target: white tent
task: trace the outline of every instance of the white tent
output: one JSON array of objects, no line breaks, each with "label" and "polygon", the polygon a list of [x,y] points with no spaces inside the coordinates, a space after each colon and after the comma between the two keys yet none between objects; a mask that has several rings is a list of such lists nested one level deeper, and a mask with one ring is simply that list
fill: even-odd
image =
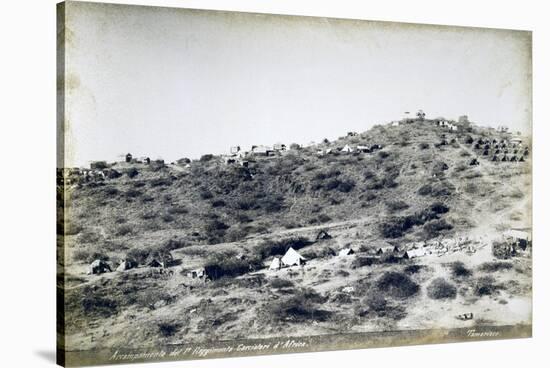
[{"label": "white tent", "polygon": [[347,143],[341,150],[342,152],[346,152],[348,153],[353,152],[353,150]]},{"label": "white tent", "polygon": [[269,270],[278,270],[282,267],[281,263],[281,259],[277,257],[275,257],[271,263],[270,267],[269,265]]},{"label": "white tent", "polygon": [[283,264],[283,265],[288,266],[300,265],[304,263],[305,263],[305,258],[302,256],[295,250],[291,247],[290,247],[286,253],[282,258],[281,260]]}]

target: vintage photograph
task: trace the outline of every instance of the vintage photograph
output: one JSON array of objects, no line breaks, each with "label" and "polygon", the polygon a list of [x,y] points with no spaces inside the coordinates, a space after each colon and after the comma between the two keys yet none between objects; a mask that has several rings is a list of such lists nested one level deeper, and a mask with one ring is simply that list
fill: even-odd
[{"label": "vintage photograph", "polygon": [[58,363],[69,366],[189,359],[509,338],[530,337],[532,316],[532,99],[531,32],[525,31],[124,5],[66,1],[58,5],[57,319]]}]

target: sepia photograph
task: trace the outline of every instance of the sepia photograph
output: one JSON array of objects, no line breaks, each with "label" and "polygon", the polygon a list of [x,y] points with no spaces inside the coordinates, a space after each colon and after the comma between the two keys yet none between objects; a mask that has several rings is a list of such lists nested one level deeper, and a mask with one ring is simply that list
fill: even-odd
[{"label": "sepia photograph", "polygon": [[132,363],[367,348],[532,337],[532,35],[531,31],[146,6],[67,1],[57,4],[57,363],[66,366]]}]

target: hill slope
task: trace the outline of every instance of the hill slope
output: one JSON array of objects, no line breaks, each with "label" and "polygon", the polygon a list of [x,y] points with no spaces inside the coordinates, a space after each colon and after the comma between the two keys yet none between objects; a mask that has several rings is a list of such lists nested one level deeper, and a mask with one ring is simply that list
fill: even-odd
[{"label": "hill slope", "polygon": [[[524,155],[525,147],[511,147],[509,135],[478,127],[452,132],[427,121],[411,121],[399,126],[379,125],[366,132],[313,146],[289,150],[275,156],[255,156],[246,168],[207,154],[188,166],[117,163],[110,168],[124,175],[97,181],[83,181],[66,189],[65,256],[69,345],[75,347],[122,343],[141,346],[159,339],[176,342],[186,337],[196,341],[208,336],[232,337],[277,335],[283,325],[287,334],[314,334],[348,330],[361,331],[391,328],[405,321],[410,328],[429,327],[431,323],[455,324],[445,315],[430,321],[419,319],[414,306],[422,307],[429,281],[448,271],[447,262],[461,261],[473,269],[493,259],[489,248],[466,260],[457,254],[430,261],[430,266],[403,260],[364,267],[359,259],[388,244],[405,249],[416,242],[465,237],[490,244],[505,229],[530,227],[530,163],[527,154],[522,162],[500,161],[507,149],[508,157]],[[383,292],[384,286],[371,281],[392,272],[401,275],[410,265],[422,266],[424,271],[407,276],[421,288],[404,300],[402,295],[382,295],[380,301],[366,298],[372,288]],[[153,258],[165,260],[172,272],[156,273],[144,266],[127,272],[93,276],[85,275],[88,263],[103,258],[115,265],[122,259],[132,259],[142,264]],[[291,244],[310,260],[305,268],[270,274],[264,270],[274,255],[282,254]],[[185,276],[190,269],[229,261],[235,260],[222,270],[232,277],[197,286]],[[473,277],[452,280],[460,287],[457,305],[465,305],[481,279]],[[97,334],[108,322],[114,326],[101,342],[80,332],[83,326]],[[338,150],[346,145],[382,146],[370,152],[343,153]],[[151,329],[139,333],[125,329],[129,320],[138,320]],[[351,246],[357,254],[349,258],[331,257],[332,251]],[[523,274],[528,277],[531,263],[526,259],[514,259]],[[320,229],[326,229],[333,238],[322,241],[315,238]],[[513,295],[529,296],[527,280]],[[307,312],[310,317],[284,309],[290,305]],[[343,287],[353,285],[352,295],[341,292]],[[376,313],[377,302],[383,306],[384,313]],[[512,274],[498,273],[500,278],[514,278]],[[487,310],[487,300],[478,302]],[[474,157],[480,165],[469,165]],[[489,309],[503,314],[492,305]]]}]

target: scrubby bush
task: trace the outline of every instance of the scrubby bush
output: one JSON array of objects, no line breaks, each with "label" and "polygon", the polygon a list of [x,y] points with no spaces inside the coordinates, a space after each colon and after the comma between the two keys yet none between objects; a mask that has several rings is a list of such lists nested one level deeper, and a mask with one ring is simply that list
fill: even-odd
[{"label": "scrubby bush", "polygon": [[436,237],[439,236],[442,231],[450,230],[454,227],[453,226],[443,219],[437,219],[430,221],[425,224],[423,230],[427,237],[431,239]]},{"label": "scrubby bush", "polygon": [[430,184],[426,184],[419,188],[418,192],[417,192],[418,194],[423,196],[430,195],[432,192],[432,187]]},{"label": "scrubby bush", "polygon": [[386,202],[386,207],[392,212],[393,212],[405,209],[409,207],[409,206],[406,202],[399,200],[394,200]]},{"label": "scrubby bush", "polygon": [[211,161],[214,157],[212,154],[205,154],[200,157],[199,161],[204,163],[207,162]]},{"label": "scrubby bush", "polygon": [[256,253],[263,259],[276,255],[281,255],[285,254],[287,250],[291,247],[297,250],[302,248],[312,243],[306,238],[304,237],[298,237],[294,238],[283,239],[278,241],[267,241],[259,245],[256,250]]},{"label": "scrubby bush", "polygon": [[427,290],[427,294],[429,298],[434,299],[452,299],[456,298],[457,292],[457,288],[452,284],[448,282],[443,278],[436,278],[428,285]]},{"label": "scrubby bush", "polygon": [[420,272],[421,269],[425,268],[425,266],[416,264],[412,264],[414,265],[409,265],[405,267],[403,271],[408,274],[415,274],[419,272]]},{"label": "scrubby bush", "polygon": [[226,202],[224,200],[218,199],[220,200],[214,200],[212,203],[212,207],[216,208],[220,207],[224,207],[226,206]]},{"label": "scrubby bush", "polygon": [[142,195],[142,192],[136,189],[130,189],[125,192],[125,196],[129,198],[134,198],[138,197]]},{"label": "scrubby bush", "polygon": [[388,295],[397,298],[408,298],[418,293],[419,289],[419,285],[414,282],[409,276],[404,273],[396,272],[392,271],[388,271],[383,274],[376,282],[376,286],[379,291],[383,292]]},{"label": "scrubby bush", "polygon": [[333,168],[328,170],[318,172],[314,175],[313,179],[318,180],[324,180],[329,178],[333,178],[339,176],[341,173],[341,171],[337,169]]},{"label": "scrubby bush", "polygon": [[111,186],[107,186],[106,188],[105,186],[104,192],[106,196],[112,197],[116,196],[119,192],[119,190],[115,187]]},{"label": "scrubby bush", "polygon": [[230,242],[240,241],[248,236],[252,229],[251,227],[247,226],[232,226],[226,231],[225,235],[225,239]]},{"label": "scrubby bush", "polygon": [[495,261],[491,262],[486,262],[482,264],[479,266],[479,270],[483,272],[492,272],[490,273],[506,270],[512,269],[513,268],[513,264],[509,262],[499,261]]},{"label": "scrubby bush", "polygon": [[451,271],[453,277],[460,278],[469,277],[472,275],[472,271],[465,266],[463,262],[457,261],[450,263]]},{"label": "scrubby bush", "polygon": [[496,280],[490,276],[479,277],[475,282],[474,287],[474,294],[478,296],[492,295],[496,293],[501,288],[496,284]]},{"label": "scrubby bush", "polygon": [[81,304],[84,314],[88,316],[92,316],[93,315],[102,317],[107,318],[118,313],[118,303],[113,299],[107,297],[101,296],[97,296],[92,293],[88,294],[84,293],[85,297],[82,299]]},{"label": "scrubby bush", "polygon": [[268,314],[276,320],[294,323],[301,323],[309,321],[317,321],[319,322],[326,321],[331,317],[332,312],[318,308],[318,303],[322,303],[327,300],[310,289],[303,289],[298,291],[297,291],[295,295],[287,299],[280,300],[268,306]]},{"label": "scrubby bush", "polygon": [[114,235],[119,236],[123,236],[131,234],[134,232],[133,226],[129,225],[121,225],[116,228],[114,232]]},{"label": "scrubby bush", "polygon": [[130,178],[132,178],[136,177],[139,173],[139,172],[134,166],[126,171],[126,175]]},{"label": "scrubby bush", "polygon": [[258,259],[247,259],[243,260],[224,254],[217,254],[208,259],[205,265],[205,269],[209,277],[214,280],[224,277],[234,277],[242,275],[250,271],[252,271],[262,266]]},{"label": "scrubby bush", "polygon": [[162,177],[160,178],[155,178],[150,180],[150,182],[149,182],[151,187],[168,186],[172,184],[172,182],[170,178],[166,177]]},{"label": "scrubby bush", "polygon": [[370,266],[379,262],[378,258],[374,257],[358,257],[353,260],[353,261],[351,265],[352,268],[358,268],[366,266]]},{"label": "scrubby bush", "polygon": [[292,281],[284,279],[279,278],[275,278],[270,281],[270,286],[277,289],[292,287],[294,286],[294,283]]},{"label": "scrubby bush", "polygon": [[363,176],[365,180],[368,180],[373,178],[377,175],[371,170],[366,170],[363,172]]},{"label": "scrubby bush", "polygon": [[449,207],[448,207],[444,204],[441,202],[435,202],[430,206],[430,210],[435,213],[438,214],[443,214],[448,212],[449,211]]},{"label": "scrubby bush", "polygon": [[270,194],[265,196],[257,201],[258,206],[263,209],[267,213],[272,213],[281,211],[284,207],[284,197],[280,195],[274,195]]},{"label": "scrubby bush", "polygon": [[160,334],[164,337],[168,337],[172,336],[176,333],[180,326],[176,323],[170,322],[159,322],[157,326]]},{"label": "scrubby bush", "polygon": [[205,200],[213,198],[213,194],[206,188],[200,188],[199,193],[200,198],[204,200]]}]

